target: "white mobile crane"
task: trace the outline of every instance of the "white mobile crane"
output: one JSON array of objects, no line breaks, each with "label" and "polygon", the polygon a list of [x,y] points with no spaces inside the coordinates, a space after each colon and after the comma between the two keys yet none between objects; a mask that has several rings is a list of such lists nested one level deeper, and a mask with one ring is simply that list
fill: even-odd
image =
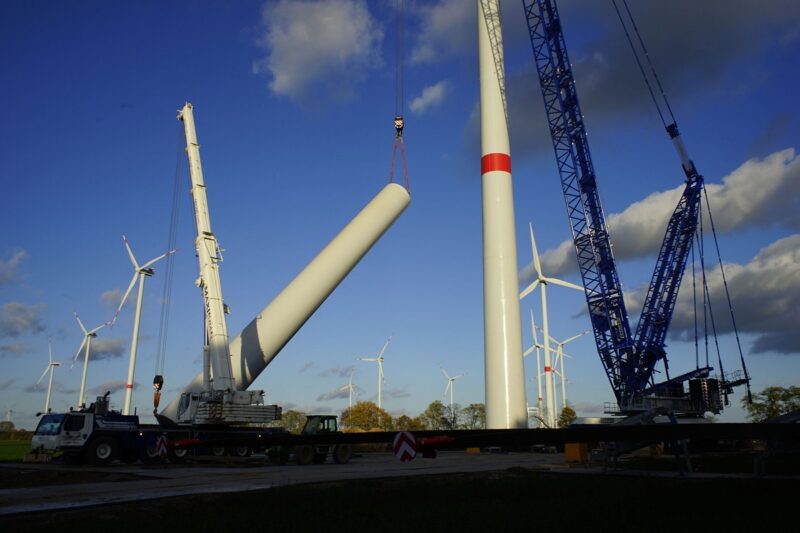
[{"label": "white mobile crane", "polygon": [[196,283],[200,289],[203,300],[205,317],[204,338],[203,390],[199,392],[186,392],[182,394],[178,407],[177,423],[182,424],[227,424],[262,423],[280,419],[281,409],[275,405],[263,405],[264,391],[237,390],[233,375],[225,315],[229,311],[223,300],[219,268],[223,259],[219,244],[211,228],[207,197],[194,121],[192,104],[187,102],[179,112],[178,119],[183,122],[186,141],[186,152],[188,157],[197,234],[195,244],[200,273]]}]

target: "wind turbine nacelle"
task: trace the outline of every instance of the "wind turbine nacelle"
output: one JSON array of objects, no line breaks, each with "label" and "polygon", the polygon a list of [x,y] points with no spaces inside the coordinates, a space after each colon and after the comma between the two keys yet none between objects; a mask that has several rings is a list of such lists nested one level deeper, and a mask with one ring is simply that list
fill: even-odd
[{"label": "wind turbine nacelle", "polygon": [[[390,183],[383,188],[329,244],[323,249],[239,335],[230,342],[231,363],[235,385],[238,390],[246,390],[266,367],[349,273],[403,212],[410,203],[410,195],[405,188],[395,183]],[[182,391],[186,393],[203,391],[202,372]],[[161,415],[175,421],[177,415],[178,397],[162,411]]]}]

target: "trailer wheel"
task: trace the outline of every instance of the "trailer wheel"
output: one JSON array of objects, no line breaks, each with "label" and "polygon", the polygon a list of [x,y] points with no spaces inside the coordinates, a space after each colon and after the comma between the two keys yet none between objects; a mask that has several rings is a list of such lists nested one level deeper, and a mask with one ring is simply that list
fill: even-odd
[{"label": "trailer wheel", "polygon": [[91,465],[101,466],[108,465],[114,460],[117,453],[117,445],[114,439],[107,437],[99,437],[91,443],[87,452],[87,460]]},{"label": "trailer wheel", "polygon": [[309,445],[301,445],[296,447],[294,452],[295,460],[298,465],[308,465],[313,463],[315,455],[315,452],[313,447]]},{"label": "trailer wheel", "polygon": [[175,448],[170,450],[167,457],[170,463],[177,464],[182,464],[186,462],[189,454],[189,450],[185,448]]},{"label": "trailer wheel", "polygon": [[269,449],[268,456],[270,463],[277,465],[285,465],[288,461],[289,457],[289,453],[285,448],[281,447],[274,447]]},{"label": "trailer wheel", "polygon": [[216,446],[211,448],[211,452],[212,456],[217,457],[224,457],[227,453],[227,451],[225,447],[221,446]]},{"label": "trailer wheel", "polygon": [[349,444],[340,444],[335,447],[333,454],[334,461],[338,464],[345,464],[349,462],[352,456],[353,452],[352,446]]},{"label": "trailer wheel", "polygon": [[252,456],[252,449],[248,446],[236,446],[231,449],[232,455],[239,458],[246,458]]},{"label": "trailer wheel", "polygon": [[162,462],[162,459],[159,454],[155,446],[151,446],[145,448],[141,450],[139,457],[144,464],[157,464]]}]

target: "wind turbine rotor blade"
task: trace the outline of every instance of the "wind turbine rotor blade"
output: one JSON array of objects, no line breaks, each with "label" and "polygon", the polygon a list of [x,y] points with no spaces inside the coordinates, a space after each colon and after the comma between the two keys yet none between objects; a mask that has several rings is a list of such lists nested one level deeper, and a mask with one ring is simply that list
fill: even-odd
[{"label": "wind turbine rotor blade", "polygon": [[139,270],[144,269],[155,263],[168,256],[176,252],[174,251],[177,251],[173,249],[153,259],[141,266]]},{"label": "wind turbine rotor blade", "polygon": [[376,362],[379,360],[376,358],[370,358],[360,357],[355,359],[368,362]]},{"label": "wind turbine rotor blade", "polygon": [[449,381],[450,377],[447,373],[443,367],[440,367],[441,370],[444,376],[445,376]]},{"label": "wind turbine rotor blade", "polygon": [[51,365],[53,361],[52,358],[52,347],[51,338],[48,338],[48,356],[49,362]]},{"label": "wind turbine rotor blade", "polygon": [[449,391],[451,387],[452,381],[448,381],[448,382],[445,389],[443,393],[443,396],[446,396]]},{"label": "wind turbine rotor blade", "polygon": [[380,351],[378,355],[379,358],[383,356],[383,354],[387,348],[392,339],[392,335],[390,335],[387,339],[385,343]]},{"label": "wind turbine rotor blade", "polygon": [[382,382],[385,382],[385,380],[383,368],[382,363],[379,362],[379,372],[380,378]]},{"label": "wind turbine rotor blade", "polygon": [[98,326],[89,332],[87,333],[90,335],[95,333],[104,327],[112,323],[108,322],[106,322]]},{"label": "wind turbine rotor blade", "polygon": [[125,246],[130,259],[134,267],[135,272],[136,270],[137,272],[140,268],[133,254],[128,241],[125,235],[123,233],[122,238]]},{"label": "wind turbine rotor blade", "polygon": [[454,380],[464,377],[465,374],[460,374],[458,375],[457,375],[451,378],[453,380]]},{"label": "wind turbine rotor blade", "polygon": [[545,282],[577,290],[582,292],[586,292],[584,288],[572,283],[561,280],[554,278],[545,278]]},{"label": "wind turbine rotor blade", "polygon": [[121,311],[127,300],[131,292],[137,281],[139,274],[137,270],[133,276],[126,291],[123,296],[111,322],[112,326],[114,324]]},{"label": "wind turbine rotor blade", "polygon": [[569,338],[563,341],[561,344],[564,345],[568,343],[589,333],[589,329],[579,334]]},{"label": "wind turbine rotor blade", "polygon": [[574,359],[574,357],[570,355],[563,352],[563,351],[559,354],[562,356],[570,359]]},{"label": "wind turbine rotor blade", "polygon": [[531,321],[531,327],[535,346],[536,345],[540,345],[536,331],[536,327],[533,312],[531,307],[530,311]]},{"label": "wind turbine rotor blade", "polygon": [[75,362],[77,362],[80,355],[86,343],[86,341],[87,337],[85,336],[76,353],[74,357],[70,366],[71,370],[74,366]]},{"label": "wind turbine rotor blade", "polygon": [[78,324],[85,336],[89,333],[88,332],[79,317],[79,316],[75,310],[74,315],[74,316],[78,323]]},{"label": "wind turbine rotor blade", "polygon": [[541,280],[537,279],[535,281],[531,283],[528,287],[521,292],[519,298],[521,300],[533,291],[537,287]]},{"label": "wind turbine rotor blade", "polygon": [[35,386],[38,386],[39,384],[46,374],[50,367],[50,365],[49,363],[47,367],[45,367],[45,368],[38,380],[36,381]]},{"label": "wind turbine rotor blade", "polygon": [[542,277],[542,273],[540,261],[538,251],[536,244],[533,230],[532,223],[529,223],[530,238],[534,264],[537,274],[537,276]]},{"label": "wind turbine rotor blade", "polygon": [[532,353],[537,347],[534,345],[529,348],[523,353],[523,357],[526,357]]}]

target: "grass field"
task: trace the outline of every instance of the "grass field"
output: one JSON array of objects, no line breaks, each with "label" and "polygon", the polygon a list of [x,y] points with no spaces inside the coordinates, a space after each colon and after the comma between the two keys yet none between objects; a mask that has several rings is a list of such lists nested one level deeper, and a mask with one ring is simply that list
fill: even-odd
[{"label": "grass field", "polygon": [[31,444],[30,440],[0,440],[0,461],[21,461],[24,455],[31,451]]},{"label": "grass field", "polygon": [[0,519],[0,531],[78,530],[90,522],[92,531],[142,531],[146,519],[147,529],[162,531],[226,531],[250,529],[281,531],[367,532],[420,531],[480,531],[490,533],[545,530],[566,531],[670,531],[783,531],[793,529],[794,516],[786,511],[796,505],[796,480],[747,478],[729,479],[708,479],[665,477],[640,477],[569,474],[556,475],[515,468],[503,472],[363,480],[282,487],[264,491],[235,494],[225,493],[171,498],[69,511],[40,513]]}]

